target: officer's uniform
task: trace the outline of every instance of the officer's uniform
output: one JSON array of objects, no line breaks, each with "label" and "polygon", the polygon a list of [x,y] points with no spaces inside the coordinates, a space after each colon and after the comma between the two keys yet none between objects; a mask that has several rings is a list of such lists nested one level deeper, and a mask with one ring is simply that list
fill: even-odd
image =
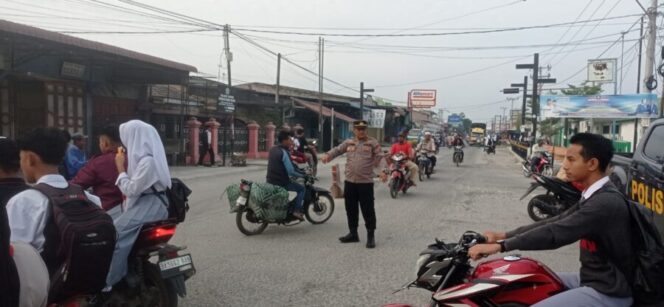
[{"label": "officer's uniform", "polygon": [[[374,138],[368,137],[364,140],[360,140],[356,138],[346,140],[338,146],[330,150],[327,154],[330,160],[342,154],[346,153],[347,159],[345,170],[344,192],[345,206],[347,214],[348,226],[351,234],[357,235],[359,209],[361,209],[368,235],[373,243],[373,232],[376,227],[376,219],[374,205],[374,181],[375,175],[374,170],[378,165],[382,157],[381,147],[378,141]],[[354,128],[367,127],[367,122],[362,120],[354,122]]]}]

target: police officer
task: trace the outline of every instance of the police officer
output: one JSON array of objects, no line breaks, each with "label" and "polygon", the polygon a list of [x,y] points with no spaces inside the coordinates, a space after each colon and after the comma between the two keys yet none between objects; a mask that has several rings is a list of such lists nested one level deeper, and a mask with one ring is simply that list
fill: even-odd
[{"label": "police officer", "polygon": [[347,158],[345,170],[344,195],[349,229],[350,233],[338,239],[343,243],[360,242],[357,231],[358,225],[358,211],[361,209],[367,231],[367,239],[366,248],[375,248],[374,231],[376,227],[376,219],[374,205],[374,189],[373,178],[375,177],[374,170],[378,165],[382,157],[381,148],[379,142],[375,139],[367,136],[367,122],[363,120],[354,121],[354,138],[346,140],[341,144],[327,152],[325,156],[320,160],[324,163],[327,163],[336,157],[345,153],[347,154]]}]

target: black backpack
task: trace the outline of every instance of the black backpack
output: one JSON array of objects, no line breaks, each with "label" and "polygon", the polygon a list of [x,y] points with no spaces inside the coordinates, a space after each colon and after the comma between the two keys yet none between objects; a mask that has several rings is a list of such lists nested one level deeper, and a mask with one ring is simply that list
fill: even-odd
[{"label": "black backpack", "polygon": [[38,190],[49,198],[49,211],[50,215],[44,231],[44,235],[46,239],[42,255],[51,276],[51,285],[49,293],[49,302],[59,301],[73,295],[90,294],[96,293],[105,287],[106,281],[117,239],[117,234],[111,217],[100,207],[90,201],[80,186],[69,184],[68,188],[60,189],[42,183],[35,185],[34,189]]},{"label": "black backpack", "polygon": [[627,199],[623,194],[616,190],[611,189],[625,200],[629,212],[631,224],[631,239],[634,256],[633,276],[630,282],[632,287],[634,302],[634,306],[664,306],[664,245],[660,235],[653,221],[654,212],[635,202]]},{"label": "black backpack", "polygon": [[[174,220],[178,223],[184,222],[186,214],[189,209],[188,198],[192,191],[178,178],[171,178],[171,187],[165,191],[166,196],[168,200],[168,205],[159,193],[157,194],[160,200],[168,207],[168,211],[169,215],[168,218]],[[156,193],[156,189],[152,186],[152,190]]]}]

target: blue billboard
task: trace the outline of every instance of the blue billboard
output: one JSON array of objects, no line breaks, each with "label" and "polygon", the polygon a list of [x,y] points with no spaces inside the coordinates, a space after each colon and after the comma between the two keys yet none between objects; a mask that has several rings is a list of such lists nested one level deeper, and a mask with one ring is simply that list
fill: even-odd
[{"label": "blue billboard", "polygon": [[627,95],[601,95],[579,96],[563,96],[541,95],[539,103],[541,116],[544,118],[657,118],[659,114],[659,109],[656,94],[631,94]]},{"label": "blue billboard", "polygon": [[448,125],[453,126],[461,126],[463,125],[463,121],[461,117],[458,115],[456,114],[452,114],[448,116]]}]

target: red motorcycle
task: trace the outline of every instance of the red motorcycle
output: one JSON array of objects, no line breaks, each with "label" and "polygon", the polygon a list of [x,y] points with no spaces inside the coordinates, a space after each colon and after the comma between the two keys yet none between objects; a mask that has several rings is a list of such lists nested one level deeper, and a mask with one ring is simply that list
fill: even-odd
[{"label": "red motorcycle", "polygon": [[[535,173],[543,175],[549,177],[553,176],[553,157],[550,153],[546,152],[541,152],[539,162],[535,167]],[[524,177],[530,177],[533,173],[532,165],[530,160],[526,159],[526,160],[522,165],[522,169]]]},{"label": "red motorcycle", "polygon": [[[436,239],[435,244],[429,245],[427,249],[421,252],[416,264],[416,280],[407,284],[398,291],[413,287],[425,289],[433,292],[430,306],[465,306],[472,307],[507,306],[511,307],[530,306],[565,290],[562,282],[556,274],[543,264],[533,259],[516,255],[510,255],[503,258],[482,262],[474,269],[470,264],[470,259],[467,254],[469,248],[476,244],[487,242],[486,238],[479,233],[468,231],[462,235],[458,244],[447,244]],[[411,307],[407,304],[391,304],[384,307]]]},{"label": "red motorcycle", "polygon": [[391,157],[392,162],[391,164],[391,168],[389,172],[390,180],[388,184],[390,191],[390,196],[395,199],[396,199],[400,191],[405,195],[407,191],[414,183],[410,180],[410,172],[405,166],[406,160],[407,162],[406,156],[402,153],[397,153]]}]

